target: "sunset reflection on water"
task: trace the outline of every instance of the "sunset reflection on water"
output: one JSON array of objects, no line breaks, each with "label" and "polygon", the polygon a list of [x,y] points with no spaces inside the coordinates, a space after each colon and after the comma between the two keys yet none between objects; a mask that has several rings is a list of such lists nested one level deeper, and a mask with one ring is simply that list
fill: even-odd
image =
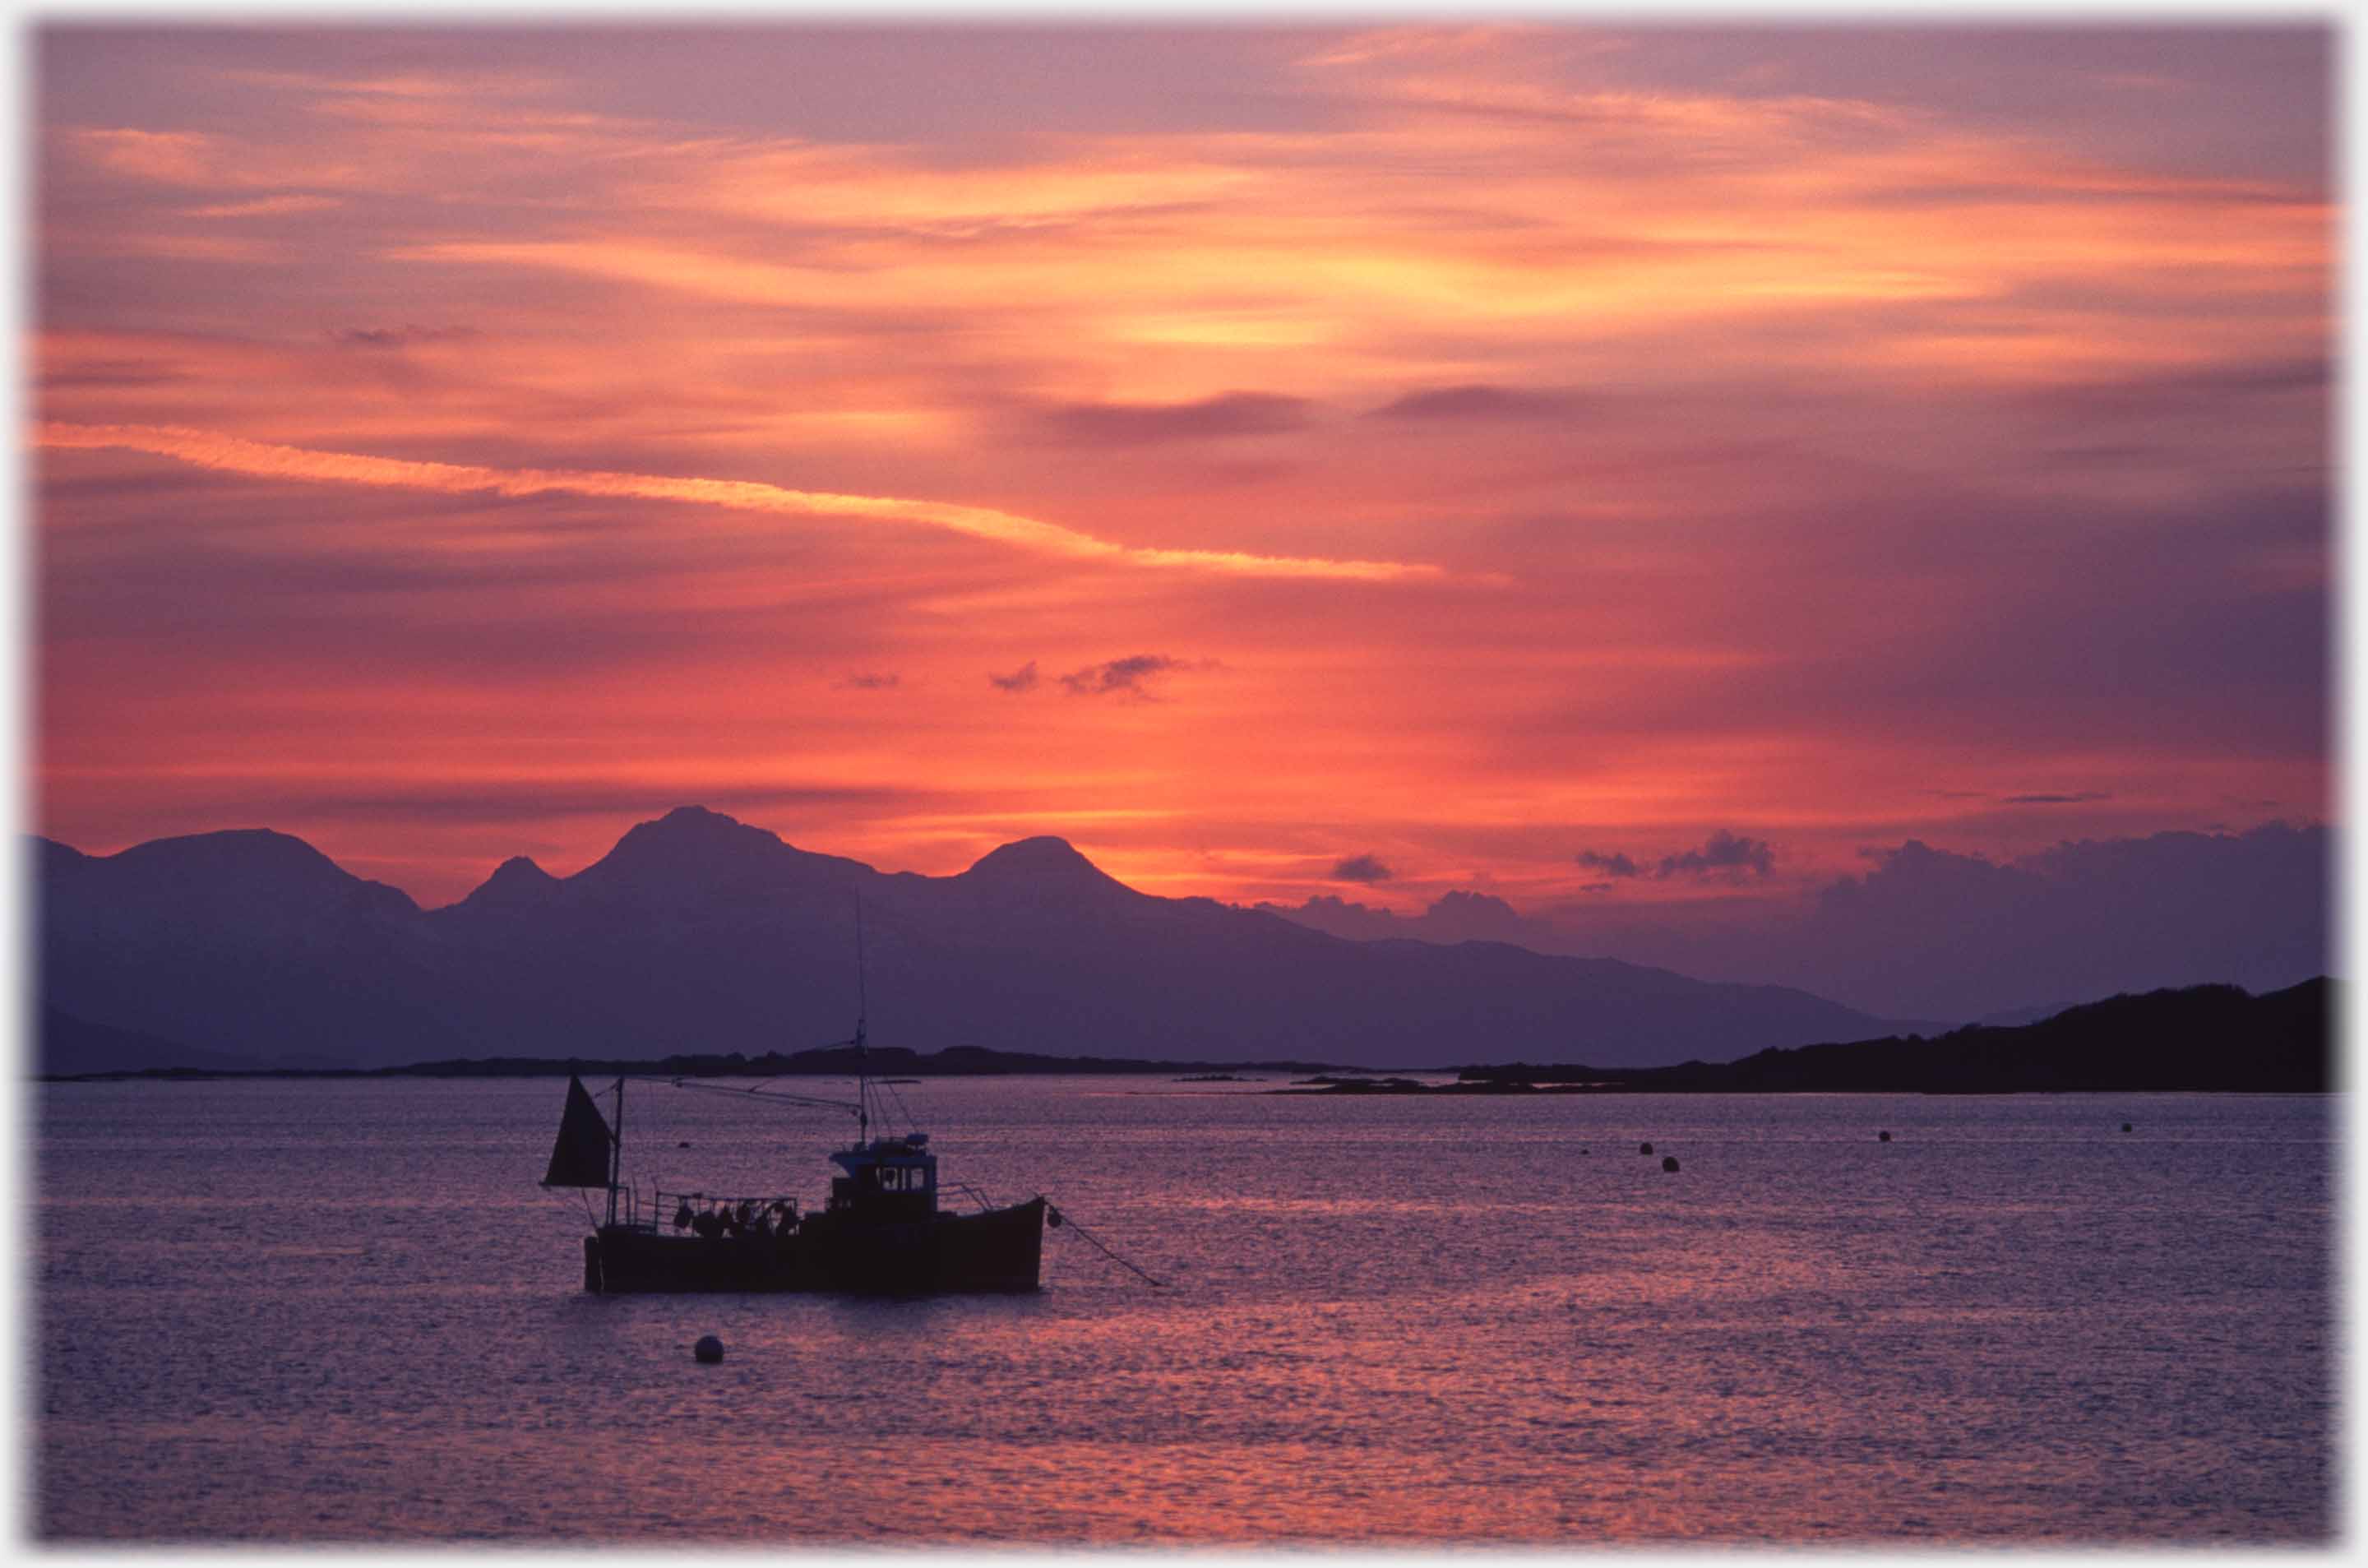
[{"label": "sunset reflection on water", "polygon": [[[531,1186],[559,1097],[552,1082],[73,1085],[41,1091],[36,1515],[42,1536],[81,1540],[1065,1542],[2296,1541],[2331,1528],[2331,1177],[2336,1131],[2327,1101],[2265,1097],[1295,1099],[1088,1080],[935,1081],[905,1091],[939,1136],[949,1176],[1006,1197],[1040,1189],[1167,1286],[1155,1290],[1063,1232],[1047,1234],[1046,1288],[1035,1296],[880,1302],[814,1297],[590,1298],[576,1290],[579,1219]],[[827,1130],[655,1093],[634,1112],[650,1160],[817,1188]],[[689,1342],[712,1332],[730,1347],[721,1368],[694,1367]],[[162,1210],[140,1194],[162,1174],[190,1199]],[[1634,1151],[1645,1138],[1683,1158],[1676,1176]]]}]

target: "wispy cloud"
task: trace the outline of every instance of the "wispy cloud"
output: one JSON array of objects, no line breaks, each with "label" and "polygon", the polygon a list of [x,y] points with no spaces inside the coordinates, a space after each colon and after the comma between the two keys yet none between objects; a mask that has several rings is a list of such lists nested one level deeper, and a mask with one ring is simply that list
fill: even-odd
[{"label": "wispy cloud", "polygon": [[1370,852],[1341,859],[1332,869],[1332,880],[1364,884],[1375,884],[1392,880],[1395,874],[1392,869]]},{"label": "wispy cloud", "polygon": [[313,195],[289,195],[180,209],[181,216],[204,219],[230,219],[279,216],[299,213],[336,210],[347,205],[343,198]]},{"label": "wispy cloud", "polygon": [[1452,420],[1531,419],[1549,417],[1569,411],[1571,400],[1565,394],[1485,384],[1461,384],[1410,392],[1372,412],[1374,418]]},{"label": "wispy cloud", "polygon": [[396,327],[356,328],[346,329],[336,334],[336,341],[344,346],[370,348],[399,348],[420,343],[465,340],[480,335],[475,328],[459,325],[434,327],[408,324]]},{"label": "wispy cloud", "polygon": [[1445,575],[1437,566],[1401,562],[1263,555],[1239,551],[1167,549],[1121,545],[1043,521],[990,508],[906,498],[802,491],[759,483],[576,470],[511,470],[320,451],[181,427],[45,423],[36,427],[35,443],[42,447],[133,449],[216,470],[285,480],[519,496],[552,493],[700,504],[737,510],[919,523],[1044,554],[1126,565],[1263,576],[1381,581]]},{"label": "wispy cloud", "polygon": [[1208,666],[1162,654],[1137,654],[1093,665],[1059,676],[1061,683],[1073,695],[1087,696],[1118,694],[1146,700],[1151,696],[1145,685],[1154,677],[1179,669]]},{"label": "wispy cloud", "polygon": [[1747,870],[1763,879],[1772,871],[1774,858],[1771,846],[1765,841],[1736,835],[1723,828],[1713,832],[1702,847],[1662,858],[1656,867],[1655,876],[1664,878],[1679,874],[1738,876]]},{"label": "wispy cloud", "polygon": [[1304,400],[1272,393],[1236,392],[1189,403],[1150,404],[1087,403],[1064,405],[1046,412],[1045,426],[1063,439],[1087,444],[1128,445],[1277,433],[1306,425],[1311,405]]},{"label": "wispy cloud", "polygon": [[[1573,857],[1576,863],[1610,880],[1645,879],[1664,880],[1681,875],[1737,878],[1748,872],[1762,878],[1771,873],[1774,862],[1773,847],[1766,842],[1721,829],[1713,832],[1702,846],[1663,856],[1648,867],[1627,853],[1582,850]],[[1611,885],[1609,881],[1585,884],[1584,891],[1601,891]]]},{"label": "wispy cloud", "polygon": [[256,189],[293,185],[343,187],[358,176],[354,162],[303,146],[260,147],[233,137],[190,131],[151,131],[131,127],[82,129],[68,133],[68,142],[94,165],[116,176],[154,185],[222,190]]}]

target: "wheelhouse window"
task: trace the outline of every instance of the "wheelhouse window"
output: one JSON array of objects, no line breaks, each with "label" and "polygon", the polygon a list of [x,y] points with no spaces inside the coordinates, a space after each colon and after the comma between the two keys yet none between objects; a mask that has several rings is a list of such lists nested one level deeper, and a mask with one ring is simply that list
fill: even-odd
[{"label": "wheelhouse window", "polygon": [[866,1179],[874,1189],[881,1191],[919,1193],[928,1191],[931,1185],[928,1171],[923,1166],[882,1165],[867,1167]]}]

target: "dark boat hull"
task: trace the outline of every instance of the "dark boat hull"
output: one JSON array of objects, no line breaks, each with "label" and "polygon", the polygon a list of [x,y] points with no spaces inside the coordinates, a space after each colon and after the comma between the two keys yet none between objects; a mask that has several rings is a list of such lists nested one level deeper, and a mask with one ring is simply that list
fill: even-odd
[{"label": "dark boat hull", "polygon": [[911,1294],[1034,1290],[1039,1288],[1045,1200],[1042,1198],[970,1216],[944,1214],[909,1221],[862,1221],[842,1211],[812,1215],[789,1237],[704,1236],[604,1226],[585,1241],[585,1289],[597,1293],[725,1291],[835,1291]]}]

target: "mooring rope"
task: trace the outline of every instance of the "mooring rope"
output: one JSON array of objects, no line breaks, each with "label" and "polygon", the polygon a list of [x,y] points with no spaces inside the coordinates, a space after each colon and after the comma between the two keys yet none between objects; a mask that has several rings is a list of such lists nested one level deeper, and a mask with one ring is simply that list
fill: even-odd
[{"label": "mooring rope", "polygon": [[1047,1201],[1047,1217],[1055,1229],[1065,1227],[1076,1231],[1079,1237],[1156,1288],[1166,1288],[1166,1283],[1158,1279],[1092,1234],[1085,1226]]}]

